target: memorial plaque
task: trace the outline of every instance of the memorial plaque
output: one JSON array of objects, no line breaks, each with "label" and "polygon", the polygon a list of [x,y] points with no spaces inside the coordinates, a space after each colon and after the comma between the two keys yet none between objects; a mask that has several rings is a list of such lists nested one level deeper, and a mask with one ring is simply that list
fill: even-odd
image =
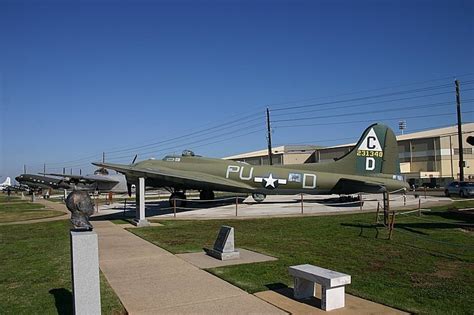
[{"label": "memorial plaque", "polygon": [[216,240],[214,244],[213,249],[208,249],[204,248],[205,252],[209,255],[213,257],[217,258],[221,260],[235,259],[240,258],[240,253],[234,249],[234,228],[229,226],[221,226]]},{"label": "memorial plaque", "polygon": [[[232,231],[232,246],[233,244],[233,228],[228,226],[221,226],[221,227],[216,240],[214,244],[213,249],[220,252],[225,252],[225,250],[229,251],[229,249],[230,248],[226,248],[227,242]],[[233,251],[233,247],[232,249],[230,251]]]}]

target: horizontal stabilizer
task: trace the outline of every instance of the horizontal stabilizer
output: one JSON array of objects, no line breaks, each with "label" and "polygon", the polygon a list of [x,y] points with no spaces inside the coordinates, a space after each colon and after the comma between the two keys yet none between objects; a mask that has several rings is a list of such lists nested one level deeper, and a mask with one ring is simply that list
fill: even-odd
[{"label": "horizontal stabilizer", "polygon": [[379,193],[383,191],[384,187],[379,184],[362,181],[354,180],[343,178],[341,178],[333,188],[331,191],[332,194],[352,194],[361,192],[370,193]]}]

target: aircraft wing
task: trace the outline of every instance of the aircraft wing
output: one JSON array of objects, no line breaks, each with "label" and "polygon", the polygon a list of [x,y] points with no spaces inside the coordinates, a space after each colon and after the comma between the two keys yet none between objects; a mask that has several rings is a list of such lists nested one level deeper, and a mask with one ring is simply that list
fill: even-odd
[{"label": "aircraft wing", "polygon": [[231,189],[236,189],[250,191],[254,188],[246,184],[217,176],[193,171],[185,171],[167,168],[160,166],[159,169],[145,168],[129,165],[106,163],[91,163],[97,166],[115,170],[129,176],[152,178],[182,185],[199,187],[204,185],[217,186],[222,190]]},{"label": "aircraft wing", "polygon": [[349,179],[345,178],[341,178],[331,190],[331,193],[336,194],[352,194],[360,192],[373,193],[377,193],[382,192],[384,188],[381,184],[373,182]]},{"label": "aircraft wing", "polygon": [[48,174],[43,174],[46,175],[56,176],[59,177],[63,177],[65,182],[74,182],[79,183],[77,182],[86,183],[95,183],[99,182],[108,183],[118,183],[118,181],[114,179],[105,177],[106,176],[88,176],[74,175],[60,174],[54,173],[50,173]]}]

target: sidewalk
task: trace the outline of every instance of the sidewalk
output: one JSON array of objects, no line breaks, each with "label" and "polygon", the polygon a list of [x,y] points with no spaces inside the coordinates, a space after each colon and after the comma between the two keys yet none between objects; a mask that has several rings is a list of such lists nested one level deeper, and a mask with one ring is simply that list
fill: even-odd
[{"label": "sidewalk", "polygon": [[99,254],[100,268],[127,310],[131,314],[208,314],[212,313],[239,314],[287,314],[281,310],[262,300],[186,262],[182,259],[126,231],[119,226],[107,221],[94,221],[94,227],[99,239]]}]

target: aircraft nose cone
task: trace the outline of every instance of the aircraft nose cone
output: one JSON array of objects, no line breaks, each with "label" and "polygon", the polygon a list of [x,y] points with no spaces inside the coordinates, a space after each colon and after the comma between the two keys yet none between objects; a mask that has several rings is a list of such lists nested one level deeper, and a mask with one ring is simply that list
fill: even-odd
[{"label": "aircraft nose cone", "polygon": [[20,176],[16,176],[18,177],[15,177],[15,179],[18,183],[21,179]]}]

